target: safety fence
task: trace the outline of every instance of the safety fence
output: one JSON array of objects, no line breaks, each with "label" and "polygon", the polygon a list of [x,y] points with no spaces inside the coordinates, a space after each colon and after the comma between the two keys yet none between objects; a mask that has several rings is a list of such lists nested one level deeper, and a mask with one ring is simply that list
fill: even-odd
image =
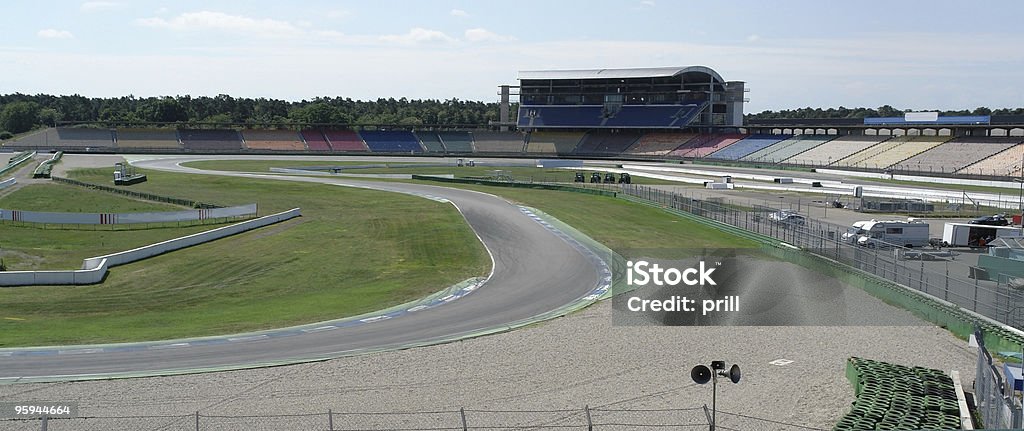
[{"label": "safety fence", "polygon": [[974,387],[975,391],[975,401],[980,418],[985,429],[1021,429],[1022,411],[1020,400],[1014,395],[1015,391],[1011,383],[1006,382],[1000,369],[987,348],[984,335],[978,329],[973,337],[977,340],[978,348],[976,375]]},{"label": "safety fence", "polygon": [[61,177],[52,176],[51,180],[61,183],[79,186],[113,193],[140,199],[163,203],[167,203],[194,208],[208,209],[209,208],[220,208],[223,206],[215,204],[200,202],[192,200],[165,196],[149,193],[141,192],[115,187],[89,183]]},{"label": "safety fence", "polygon": [[[596,408],[590,407],[559,410],[488,410],[463,408],[456,410],[395,412],[338,412],[330,410],[318,413],[296,414],[279,414],[227,415],[195,413],[179,415],[81,416],[72,418],[0,419],[0,428],[12,431],[37,431],[136,429],[157,429],[170,431],[285,430],[359,431],[367,430],[421,431],[516,430],[592,430],[609,431],[670,429],[708,429],[711,413],[707,406],[691,408],[647,409]],[[746,414],[718,410],[716,428],[725,431],[782,431],[825,430],[817,428]]]},{"label": "safety fence", "polygon": [[[906,248],[898,245],[881,243],[874,247],[856,245],[843,238],[849,227],[807,217],[803,223],[789,223],[773,220],[770,214],[788,209],[781,204],[764,201],[760,203],[736,202],[723,199],[708,200],[686,192],[671,192],[644,185],[620,185],[618,189],[621,197],[656,206],[683,215],[701,217],[742,236],[751,234],[774,239],[800,249],[776,248],[769,251],[796,263],[826,272],[863,289],[887,302],[897,304],[966,338],[977,322],[986,325],[985,333],[990,343],[996,343],[1007,350],[1015,350],[1024,340],[1019,331],[1008,331],[993,322],[1019,329],[1024,328],[1024,295],[1013,278],[999,277],[994,281],[972,278],[978,269],[937,250],[932,251]],[[863,273],[873,274],[879,278],[863,277]],[[991,320],[979,319],[979,315]]]}]

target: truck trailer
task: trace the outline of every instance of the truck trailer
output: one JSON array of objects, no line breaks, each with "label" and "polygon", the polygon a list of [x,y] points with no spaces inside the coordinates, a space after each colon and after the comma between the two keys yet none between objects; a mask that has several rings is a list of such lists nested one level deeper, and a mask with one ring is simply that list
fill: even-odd
[{"label": "truck trailer", "polygon": [[976,224],[960,223],[945,223],[943,233],[942,245],[949,247],[984,247],[994,239],[999,237],[1012,236],[1021,236],[1022,229],[1017,227],[1003,226],[993,226]]}]

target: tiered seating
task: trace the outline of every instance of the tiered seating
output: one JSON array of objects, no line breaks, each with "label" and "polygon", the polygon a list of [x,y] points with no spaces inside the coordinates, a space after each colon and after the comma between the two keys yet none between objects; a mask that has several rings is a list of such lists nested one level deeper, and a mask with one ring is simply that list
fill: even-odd
[{"label": "tiered seating", "polygon": [[853,154],[867,149],[884,141],[890,137],[886,136],[856,135],[847,135],[835,139],[785,160],[785,163],[821,166],[832,164]]},{"label": "tiered seating", "polygon": [[307,149],[297,132],[290,130],[266,130],[246,129],[241,132],[243,137],[245,146],[250,149],[257,150],[296,151],[303,151]]},{"label": "tiered seating", "polygon": [[511,153],[521,153],[523,150],[523,135],[518,132],[472,132],[473,139],[475,146],[476,152]]},{"label": "tiered seating", "polygon": [[895,138],[884,143],[870,148],[862,155],[856,154],[851,156],[852,160],[843,160],[840,165],[879,169],[884,169],[941,144],[950,139],[949,137],[933,136],[921,136],[913,137],[904,136]]},{"label": "tiered seating", "polygon": [[641,133],[627,130],[622,130],[614,132],[603,130],[595,130],[585,134],[582,140],[574,150],[574,154],[615,155],[621,154],[625,149],[629,147],[640,138]]},{"label": "tiered seating", "polygon": [[325,130],[321,132],[327,140],[330,146],[333,151],[357,151],[364,152],[369,150],[366,145],[356,132],[349,130]]},{"label": "tiered seating", "polygon": [[624,151],[624,154],[640,156],[664,156],[673,150],[685,144],[698,135],[691,133],[661,132],[651,132],[643,135],[631,146]]},{"label": "tiered seating", "polygon": [[123,128],[116,131],[116,147],[123,149],[159,149],[178,150],[182,148],[176,130],[165,129]]},{"label": "tiered seating", "polygon": [[361,131],[359,134],[370,150],[374,152],[401,152],[405,153],[414,152],[423,152],[423,148],[414,134],[408,131]]},{"label": "tiered seating", "polygon": [[57,142],[55,146],[63,148],[110,148],[114,147],[114,133],[109,129],[79,128],[73,128],[57,127],[56,132]]},{"label": "tiered seating", "polygon": [[[438,133],[438,135],[448,152],[457,153],[469,153],[474,152],[473,137],[469,132],[455,131],[443,131]],[[520,148],[521,146],[521,139],[520,141]]]},{"label": "tiered seating", "polygon": [[416,131],[414,133],[417,138],[426,151],[432,153],[445,153],[446,151],[444,144],[436,132],[428,131]]},{"label": "tiered seating", "polygon": [[669,157],[684,157],[701,158],[731,145],[747,137],[747,135],[739,134],[701,134],[688,141],[668,154]]},{"label": "tiered seating", "polygon": [[912,170],[922,172],[930,172],[951,173],[959,170],[973,163],[1003,151],[1019,143],[1022,138],[1001,138],[963,137],[946,142],[903,161],[899,162],[896,167],[902,170]]},{"label": "tiered seating", "polygon": [[583,133],[579,132],[545,131],[536,131],[531,134],[527,148],[527,152],[536,153],[543,153],[565,155],[572,153],[583,137]]},{"label": "tiered seating", "polygon": [[1024,144],[1018,144],[1008,149],[977,162],[957,172],[963,174],[1004,176],[1019,177],[1024,159]]},{"label": "tiered seating", "polygon": [[[528,128],[537,126],[558,127],[575,127],[580,128],[595,127],[601,125],[602,121],[603,106],[599,105],[581,106],[570,105],[566,106],[523,106],[519,108],[518,124],[520,128]],[[537,115],[530,116],[531,112]]]},{"label": "tiered seating", "polygon": [[774,163],[778,163],[793,156],[818,146],[832,139],[832,136],[816,135],[798,135],[791,138],[754,152],[742,158],[742,160]]},{"label": "tiered seating", "polygon": [[791,137],[791,135],[751,135],[739,141],[707,156],[709,158],[728,160],[738,160],[747,155],[783,140]]},{"label": "tiered seating", "polygon": [[682,127],[688,124],[700,112],[699,105],[649,105],[645,106],[623,105],[619,111],[599,124],[608,127],[642,128],[657,127]]},{"label": "tiered seating", "polygon": [[239,132],[235,130],[223,129],[180,129],[179,136],[185,148],[189,150],[217,150],[224,151],[239,150],[243,147]]},{"label": "tiered seating", "polygon": [[300,135],[305,142],[309,150],[314,151],[330,151],[332,150],[329,143],[320,130],[316,129],[301,130]]},{"label": "tiered seating", "polygon": [[2,145],[9,147],[16,147],[30,149],[48,149],[56,147],[58,138],[54,129],[48,127],[48,129],[36,131],[5,143]]}]

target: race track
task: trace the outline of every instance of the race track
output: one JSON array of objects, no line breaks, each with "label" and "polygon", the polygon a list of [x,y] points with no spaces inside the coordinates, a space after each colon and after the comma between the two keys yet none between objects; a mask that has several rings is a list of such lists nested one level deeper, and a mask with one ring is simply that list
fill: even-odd
[{"label": "race track", "polygon": [[505,200],[489,194],[436,186],[273,175],[202,171],[181,167],[177,163],[216,157],[175,157],[136,162],[140,168],[361,187],[447,199],[457,206],[492,256],[494,264],[491,278],[476,291],[441,306],[354,326],[318,331],[304,331],[287,336],[221,337],[217,343],[194,340],[53,348],[0,349],[0,382],[54,381],[168,374],[197,371],[255,367],[263,365],[333,358],[370,351],[387,350],[434,343],[505,328],[524,320],[556,310],[590,294],[602,283],[601,264]]}]

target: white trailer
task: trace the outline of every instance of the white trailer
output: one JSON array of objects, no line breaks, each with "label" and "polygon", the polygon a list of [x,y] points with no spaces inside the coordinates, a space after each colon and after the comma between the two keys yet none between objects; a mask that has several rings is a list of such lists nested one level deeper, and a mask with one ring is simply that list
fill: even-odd
[{"label": "white trailer", "polygon": [[993,226],[976,224],[958,223],[945,223],[943,233],[943,246],[956,247],[983,247],[992,240],[1000,237],[1017,236],[1021,236],[1022,228],[1007,226]]},{"label": "white trailer", "polygon": [[855,222],[851,228],[841,236],[847,242],[863,246],[877,246],[881,247],[888,246],[917,247],[929,244],[929,224],[923,221],[911,218],[904,221],[898,220],[887,220],[883,221],[873,220]]}]

